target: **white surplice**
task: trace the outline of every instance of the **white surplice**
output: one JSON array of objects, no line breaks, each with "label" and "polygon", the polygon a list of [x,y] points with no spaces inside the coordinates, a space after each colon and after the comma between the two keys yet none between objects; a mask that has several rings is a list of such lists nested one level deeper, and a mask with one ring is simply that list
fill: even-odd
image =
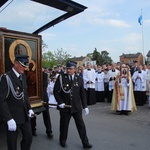
[{"label": "white surplice", "polygon": [[[134,91],[146,91],[146,75],[145,71],[141,70],[141,73],[137,72],[139,71],[134,72],[133,77],[132,75],[132,79],[134,83]],[[141,78],[136,78],[139,76]]]},{"label": "white surplice", "polygon": [[95,87],[95,91],[104,91],[104,72],[98,73],[100,72],[96,72],[96,76]]},{"label": "white surplice", "polygon": [[[95,70],[93,69],[87,70],[89,69],[85,69],[83,72],[84,88],[86,89],[90,88],[94,88],[95,90]],[[86,83],[89,81],[93,82],[89,84]]]},{"label": "white surplice", "polygon": [[[54,83],[53,81],[49,83],[47,90],[49,101],[50,104],[57,104],[56,100],[53,94],[53,88],[54,90],[55,81]],[[50,105],[50,107],[56,108],[58,106],[54,106]]]},{"label": "white surplice", "polygon": [[110,78],[114,78],[115,76],[115,79],[120,72],[119,70],[115,69],[114,73],[112,70],[110,70],[108,71],[109,81],[109,91],[110,91],[114,89],[114,86],[115,80],[111,80],[110,82]]}]

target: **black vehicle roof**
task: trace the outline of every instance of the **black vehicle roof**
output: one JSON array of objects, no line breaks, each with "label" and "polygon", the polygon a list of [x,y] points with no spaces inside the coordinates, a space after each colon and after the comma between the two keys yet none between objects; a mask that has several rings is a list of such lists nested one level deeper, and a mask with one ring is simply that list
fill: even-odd
[{"label": "black vehicle roof", "polygon": [[[29,0],[31,1],[42,4],[43,5],[45,5],[49,7],[52,7],[65,12],[64,14],[51,21],[50,21],[41,27],[37,29],[37,30],[32,33],[34,34],[38,34],[43,31],[63,21],[85,10],[87,7],[75,2],[71,0]],[[7,1],[9,0],[1,0],[0,3],[0,7],[9,2]],[[14,0],[12,0],[8,3],[10,3]]]}]

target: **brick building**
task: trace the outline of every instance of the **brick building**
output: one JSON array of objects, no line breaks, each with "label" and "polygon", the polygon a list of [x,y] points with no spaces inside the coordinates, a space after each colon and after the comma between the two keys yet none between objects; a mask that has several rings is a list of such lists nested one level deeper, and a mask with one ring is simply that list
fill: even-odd
[{"label": "brick building", "polygon": [[72,61],[78,62],[77,63],[77,68],[79,66],[83,66],[83,64],[84,64],[88,61],[90,61],[90,58],[87,56],[83,57],[85,56],[80,56],[82,57],[74,57],[69,59]]},{"label": "brick building", "polygon": [[135,60],[136,61],[140,64],[143,64],[143,55],[141,53],[131,54],[125,54],[123,53],[120,57],[120,62],[123,63],[128,64],[132,66]]}]

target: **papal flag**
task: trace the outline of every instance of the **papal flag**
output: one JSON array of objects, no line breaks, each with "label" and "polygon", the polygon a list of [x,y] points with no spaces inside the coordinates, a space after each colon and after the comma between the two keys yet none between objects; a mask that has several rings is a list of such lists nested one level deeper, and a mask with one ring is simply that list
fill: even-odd
[{"label": "papal flag", "polygon": [[141,26],[143,22],[142,16],[141,14],[138,19],[138,22]]}]

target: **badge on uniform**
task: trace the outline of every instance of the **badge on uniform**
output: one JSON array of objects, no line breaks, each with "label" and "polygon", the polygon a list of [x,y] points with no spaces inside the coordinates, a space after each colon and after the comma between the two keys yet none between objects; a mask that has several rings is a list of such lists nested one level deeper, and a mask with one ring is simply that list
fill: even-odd
[{"label": "badge on uniform", "polygon": [[76,86],[78,87],[78,82],[77,82],[73,85]]},{"label": "badge on uniform", "polygon": [[19,89],[21,88],[17,87],[16,88],[16,94],[19,94]]}]

